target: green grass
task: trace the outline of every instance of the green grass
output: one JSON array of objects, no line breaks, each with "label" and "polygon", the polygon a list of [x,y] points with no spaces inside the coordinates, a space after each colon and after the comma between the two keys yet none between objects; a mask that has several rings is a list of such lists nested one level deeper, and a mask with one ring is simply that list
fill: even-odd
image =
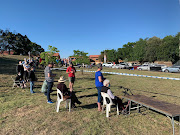
[{"label": "green grass", "polygon": [[[24,134],[42,135],[46,134],[61,135],[74,135],[78,134],[83,135],[91,135],[89,134],[98,135],[110,135],[115,134],[120,135],[168,135],[172,133],[172,127],[169,119],[163,115],[147,109],[142,108],[142,114],[138,113],[134,110],[131,115],[126,116],[122,115],[117,116],[115,107],[113,107],[109,118],[105,118],[105,113],[101,113],[97,111],[97,91],[94,84],[94,73],[84,73],[83,75],[78,71],[76,75],[76,80],[74,88],[79,99],[83,103],[78,108],[74,109],[69,113],[64,107],[64,102],[60,108],[60,112],[56,114],[55,108],[55,104],[47,104],[46,97],[40,91],[44,78],[44,74],[42,70],[38,70],[36,74],[39,79],[36,83],[35,94],[30,94],[29,88],[24,89],[16,88],[11,90],[12,82],[10,76],[15,73],[15,64],[17,63],[17,59],[23,59],[23,56],[8,56],[1,58],[0,56],[1,64],[6,65],[6,68],[2,68],[0,74],[0,79],[1,83],[0,88],[0,134],[4,135],[5,134],[15,135]],[[104,77],[111,81],[111,89],[116,96],[123,96],[123,90],[118,87],[123,86],[131,89],[134,94],[140,94],[160,100],[180,105],[180,85],[179,81],[158,79],[150,78],[136,77],[113,75],[104,74]],[[170,77],[179,77],[179,74],[165,73],[156,72],[136,71],[123,70],[104,68],[103,71],[120,72],[138,74],[152,75]],[[52,90],[56,89],[57,81],[61,75],[64,75],[67,81],[67,74],[63,71],[52,71],[57,74],[55,85]],[[56,102],[56,91],[51,94],[51,98]],[[176,134],[178,134],[178,128],[176,125]],[[95,68],[90,70],[96,70]],[[68,87],[68,82],[66,82],[66,83]]]}]

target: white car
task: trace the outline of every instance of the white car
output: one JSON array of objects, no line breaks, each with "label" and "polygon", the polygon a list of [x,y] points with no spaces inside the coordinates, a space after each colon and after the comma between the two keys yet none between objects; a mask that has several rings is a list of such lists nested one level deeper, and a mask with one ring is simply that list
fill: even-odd
[{"label": "white car", "polygon": [[173,67],[162,68],[162,72],[167,72],[176,73],[180,72],[180,66],[171,66]]},{"label": "white car", "polygon": [[130,66],[126,63],[119,63],[121,64],[117,64],[113,66],[112,67],[112,68],[123,69],[127,68],[128,67]]},{"label": "white car", "polygon": [[120,64],[115,64],[117,65],[113,65],[112,68],[116,68],[119,69],[120,68]]},{"label": "white car", "polygon": [[152,66],[148,64],[144,64],[136,68],[139,70],[145,70],[149,71],[150,70],[150,66]]},{"label": "white car", "polygon": [[111,62],[107,62],[109,63],[103,63],[102,66],[108,67],[112,67],[114,64]]}]

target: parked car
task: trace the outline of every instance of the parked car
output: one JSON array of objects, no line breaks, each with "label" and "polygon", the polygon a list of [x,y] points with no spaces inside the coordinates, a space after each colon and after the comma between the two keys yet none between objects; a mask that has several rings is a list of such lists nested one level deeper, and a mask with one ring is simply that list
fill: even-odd
[{"label": "parked car", "polygon": [[130,66],[126,63],[120,63],[120,67],[121,69],[125,69],[129,67]]},{"label": "parked car", "polygon": [[121,63],[119,64],[113,65],[112,68],[122,69],[126,69],[124,68],[128,67],[130,66],[126,63]]},{"label": "parked car", "polygon": [[149,64],[144,64],[136,68],[139,70],[145,70],[149,71],[150,70],[150,66],[152,65]]},{"label": "parked car", "polygon": [[167,72],[176,73],[180,72],[180,66],[170,66],[172,67],[162,68],[162,72]]},{"label": "parked car", "polygon": [[113,65],[112,68],[115,68],[120,69],[120,64],[115,64],[117,65]]},{"label": "parked car", "polygon": [[109,63],[103,63],[102,66],[108,67],[112,67],[114,64],[111,62],[107,62]]}]

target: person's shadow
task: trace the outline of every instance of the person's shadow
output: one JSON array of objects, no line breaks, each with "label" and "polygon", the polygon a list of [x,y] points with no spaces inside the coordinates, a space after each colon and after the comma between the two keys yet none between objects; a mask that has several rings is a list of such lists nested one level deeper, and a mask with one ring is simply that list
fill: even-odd
[{"label": "person's shadow", "polygon": [[96,94],[86,95],[80,96],[77,98],[79,98],[89,97],[98,96],[97,92]]},{"label": "person's shadow", "polygon": [[97,103],[92,103],[94,104],[83,105],[85,106],[79,106],[79,107],[88,109],[97,108]]}]

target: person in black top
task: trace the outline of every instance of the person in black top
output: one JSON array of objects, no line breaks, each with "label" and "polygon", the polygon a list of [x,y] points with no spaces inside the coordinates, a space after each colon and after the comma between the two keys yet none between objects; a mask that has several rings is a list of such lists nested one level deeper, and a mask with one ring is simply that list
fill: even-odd
[{"label": "person in black top", "polygon": [[34,81],[36,81],[37,80],[34,72],[34,68],[32,66],[31,69],[29,73],[29,77],[30,85],[30,92],[32,93],[36,93],[33,91],[34,85]]},{"label": "person in black top", "polygon": [[17,73],[19,76],[21,80],[23,80],[24,68],[22,64],[22,61],[20,59],[19,63],[16,68]]},{"label": "person in black top", "polygon": [[71,106],[75,108],[76,108],[75,103],[80,104],[82,103],[77,99],[77,98],[74,92],[70,92],[67,87],[64,83],[66,81],[62,75],[58,81],[59,83],[57,86],[57,88],[61,91],[63,95],[63,99],[66,99],[71,98]]},{"label": "person in black top", "polygon": [[22,78],[21,74],[17,74],[16,79],[15,77],[15,82],[17,86],[17,87],[21,87],[22,88],[26,87],[24,80]]}]

